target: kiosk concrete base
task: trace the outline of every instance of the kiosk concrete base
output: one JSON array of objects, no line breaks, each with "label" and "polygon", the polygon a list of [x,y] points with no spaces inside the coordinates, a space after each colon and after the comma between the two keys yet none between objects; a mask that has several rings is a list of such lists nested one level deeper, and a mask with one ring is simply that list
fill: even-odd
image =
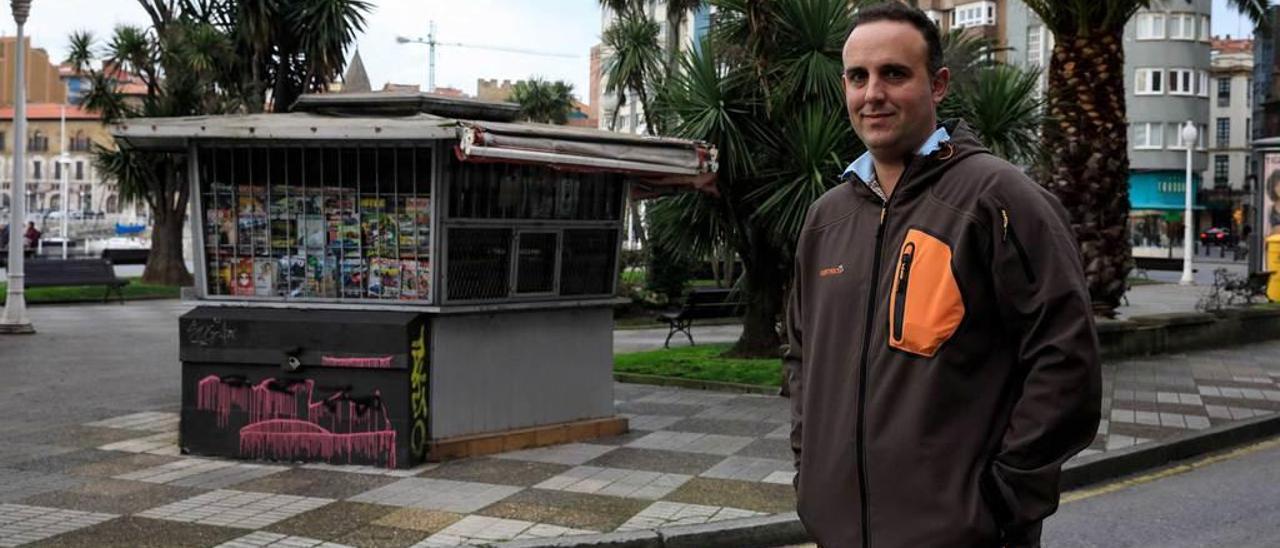
[{"label": "kiosk concrete base", "polygon": [[489,433],[471,435],[433,441],[429,447],[427,461],[435,462],[568,443],[620,435],[629,431],[628,419],[620,417],[601,418]]}]

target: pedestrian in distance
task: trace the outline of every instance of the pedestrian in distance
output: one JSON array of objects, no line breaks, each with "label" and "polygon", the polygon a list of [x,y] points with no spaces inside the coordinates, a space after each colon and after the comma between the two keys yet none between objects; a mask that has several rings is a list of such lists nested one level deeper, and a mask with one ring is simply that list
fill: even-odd
[{"label": "pedestrian in distance", "polygon": [[30,256],[34,254],[38,246],[42,233],[41,231],[36,228],[34,222],[28,222],[28,225],[24,233],[24,242],[27,256]]},{"label": "pedestrian in distance", "polygon": [[849,165],[838,185],[812,204],[797,243],[796,265],[786,323],[789,348],[783,358],[792,406],[791,444],[795,455],[798,513],[808,532],[825,548],[876,547],[1038,546],[1042,521],[1058,508],[1061,465],[1094,440],[1100,417],[1101,380],[1098,342],[1077,243],[1066,212],[1057,200],[1016,167],[989,152],[962,120],[937,121],[937,108],[947,93],[951,72],[943,66],[939,31],[923,12],[897,1],[862,8],[843,48],[843,82],[850,123],[868,151]]}]

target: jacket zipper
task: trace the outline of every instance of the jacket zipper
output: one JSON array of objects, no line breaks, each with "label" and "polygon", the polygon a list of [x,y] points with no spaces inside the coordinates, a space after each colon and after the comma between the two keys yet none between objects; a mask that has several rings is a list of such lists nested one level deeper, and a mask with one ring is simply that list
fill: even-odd
[{"label": "jacket zipper", "polygon": [[888,202],[884,202],[876,235],[875,251],[864,332],[864,342],[860,359],[858,390],[858,412],[855,431],[856,457],[859,475],[858,489],[860,499],[862,548],[869,548],[869,497],[867,491],[867,472],[864,437],[867,387],[867,370],[869,363],[869,353],[876,308],[879,274],[888,207]]},{"label": "jacket zipper", "polygon": [[912,263],[915,251],[915,243],[909,242],[904,247],[904,251],[899,259],[901,265],[897,281],[897,289],[894,301],[894,313],[893,340],[900,342],[903,338],[905,308]]},{"label": "jacket zipper", "polygon": [[1010,228],[1009,221],[1009,216],[1007,210],[1002,208],[1000,211],[1002,216],[1003,232],[1002,241],[1011,241],[1015,248],[1021,266],[1024,274],[1029,284],[1035,284],[1036,279],[1034,271],[1031,267],[1029,258],[1025,250],[1015,232]]}]

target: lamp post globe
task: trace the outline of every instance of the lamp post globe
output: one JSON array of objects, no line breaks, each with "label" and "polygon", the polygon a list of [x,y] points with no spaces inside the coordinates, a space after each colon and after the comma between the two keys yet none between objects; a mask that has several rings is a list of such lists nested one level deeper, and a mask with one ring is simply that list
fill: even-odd
[{"label": "lamp post globe", "polygon": [[1183,271],[1179,284],[1184,285],[1194,285],[1192,258],[1194,252],[1193,229],[1193,213],[1192,209],[1193,201],[1192,155],[1198,135],[1196,125],[1188,119],[1181,128],[1182,142],[1186,150],[1186,168],[1184,184],[1185,194],[1184,212],[1183,221],[1184,226],[1183,253]]}]

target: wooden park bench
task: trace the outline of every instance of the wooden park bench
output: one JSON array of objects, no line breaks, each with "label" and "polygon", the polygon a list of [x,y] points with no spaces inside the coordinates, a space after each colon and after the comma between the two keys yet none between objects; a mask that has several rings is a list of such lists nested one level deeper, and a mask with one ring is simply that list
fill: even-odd
[{"label": "wooden park bench", "polygon": [[108,260],[113,264],[146,264],[149,256],[149,249],[116,248],[114,249],[103,249],[101,253],[101,258]]},{"label": "wooden park bench", "polygon": [[92,258],[63,260],[47,259],[35,259],[24,261],[24,286],[29,287],[81,286],[106,286],[103,302],[107,301],[113,291],[117,294],[122,305],[124,301],[122,288],[128,284],[128,280],[116,277],[112,264],[109,260]]},{"label": "wooden park bench", "polygon": [[690,330],[694,319],[706,319],[736,317],[741,314],[741,303],[736,300],[737,295],[730,289],[706,288],[698,288],[692,290],[679,310],[663,313],[656,320],[669,324],[669,332],[664,343],[664,348],[669,348],[669,341],[674,334],[682,332],[687,336],[691,345],[695,345]]}]

